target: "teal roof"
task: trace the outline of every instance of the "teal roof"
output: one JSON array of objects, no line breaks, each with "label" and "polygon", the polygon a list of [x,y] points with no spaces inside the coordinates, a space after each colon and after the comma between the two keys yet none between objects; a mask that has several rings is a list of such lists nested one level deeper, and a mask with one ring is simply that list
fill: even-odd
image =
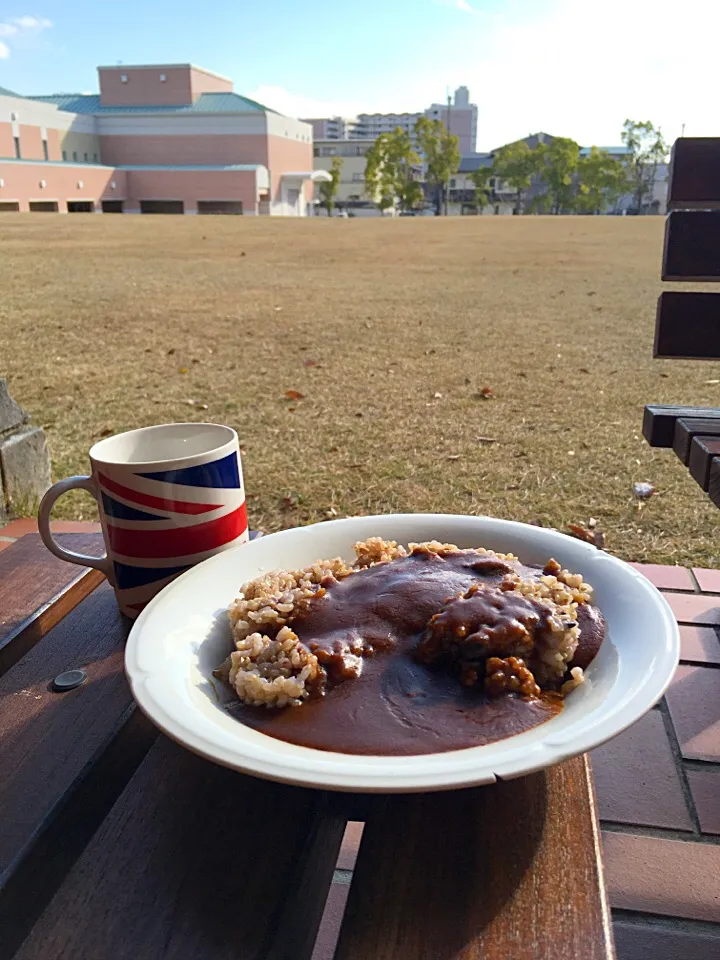
[{"label": "teal roof", "polygon": [[185,105],[157,106],[140,105],[136,106],[102,106],[99,95],[71,94],[58,94],[46,96],[35,96],[27,98],[36,101],[54,104],[61,110],[78,114],[91,115],[162,114],[214,114],[268,112],[276,112],[255,101],[235,93],[203,93],[193,104]]},{"label": "teal roof", "polygon": [[[600,152],[608,153],[612,155],[626,155],[632,152],[630,150],[627,146],[624,145],[620,146],[601,146],[597,148]],[[581,156],[586,156],[590,154],[592,147],[582,147],[579,152]]]}]

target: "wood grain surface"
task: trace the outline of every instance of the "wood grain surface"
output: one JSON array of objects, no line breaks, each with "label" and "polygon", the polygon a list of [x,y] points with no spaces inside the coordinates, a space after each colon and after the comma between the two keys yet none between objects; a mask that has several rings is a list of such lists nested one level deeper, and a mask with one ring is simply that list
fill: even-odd
[{"label": "wood grain surface", "polygon": [[602,873],[598,832],[591,776],[587,759],[580,756],[560,766],[524,778],[467,791],[386,799],[384,812],[366,823],[335,960],[602,960],[614,957]]},{"label": "wood grain surface", "polygon": [[676,210],[667,216],[663,256],[662,279],[666,281],[680,281],[687,280],[712,282],[720,279],[720,210]]},{"label": "wood grain surface", "polygon": [[679,209],[708,209],[720,207],[720,138],[680,138],[674,144],[669,175],[668,208]]},{"label": "wood grain surface", "polygon": [[704,491],[708,492],[711,466],[713,458],[720,457],[720,436],[697,436],[692,439],[688,464],[690,474]]},{"label": "wood grain surface", "polygon": [[694,359],[703,360],[720,358],[720,293],[667,291],[660,295],[658,302],[653,352],[654,358],[667,359]]},{"label": "wood grain surface", "polygon": [[676,421],[673,442],[673,449],[678,458],[687,466],[689,462],[692,441],[697,436],[720,436],[720,419],[706,418],[681,418]]},{"label": "wood grain surface", "polygon": [[342,837],[344,820],[329,815],[324,794],[256,780],[211,764],[160,737],[19,952],[16,960],[207,960],[299,960],[310,956]]},{"label": "wood grain surface", "polygon": [[[99,571],[69,563],[57,558],[48,551],[38,534],[27,534],[0,553],[0,674],[4,673],[77,604],[103,581],[104,577]],[[100,556],[103,551],[102,535],[98,534],[64,534],[57,536],[58,541],[69,549]]]},{"label": "wood grain surface", "polygon": [[658,448],[672,448],[676,421],[680,418],[706,418],[720,420],[720,408],[704,408],[670,405],[649,404],[644,408],[643,425],[642,431],[644,437],[650,446]]},{"label": "wood grain surface", "polygon": [[[21,859],[96,758],[113,739],[133,704],[123,669],[124,644],[130,623],[119,613],[111,587],[104,583],[34,646],[22,660],[0,678],[0,807],[0,885],[6,882]],[[64,693],[53,692],[50,685],[56,675],[76,667],[86,670],[89,679],[80,687]]]}]

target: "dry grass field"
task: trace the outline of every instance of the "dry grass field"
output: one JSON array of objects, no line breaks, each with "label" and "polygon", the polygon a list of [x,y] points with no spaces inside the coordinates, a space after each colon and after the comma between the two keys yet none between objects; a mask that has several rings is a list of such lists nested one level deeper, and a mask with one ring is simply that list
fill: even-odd
[{"label": "dry grass field", "polygon": [[[11,392],[48,431],[55,477],[86,471],[88,446],[108,434],[151,423],[204,419],[232,424],[242,439],[251,524],[269,531],[330,516],[387,511],[477,512],[560,526],[595,517],[610,550],[628,559],[708,565],[720,562],[720,517],[670,451],[651,451],[640,435],[643,403],[660,401],[720,406],[720,365],[651,360],[663,223],[651,218],[500,218],[368,220],[264,220],[200,217],[26,216],[0,220],[0,375],[8,376]],[[640,511],[631,494],[634,481],[651,481],[659,492]],[[90,500],[65,498],[60,516],[92,517]],[[479,397],[486,386],[495,397]]]}]

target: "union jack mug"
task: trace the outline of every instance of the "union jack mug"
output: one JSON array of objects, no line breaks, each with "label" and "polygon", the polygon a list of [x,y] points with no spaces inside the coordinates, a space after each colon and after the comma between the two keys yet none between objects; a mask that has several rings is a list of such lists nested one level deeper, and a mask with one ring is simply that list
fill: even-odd
[{"label": "union jack mug", "polygon": [[[60,559],[101,570],[114,588],[121,612],[132,618],[169,582],[192,565],[248,539],[248,526],[238,436],[230,427],[209,423],[177,423],[141,428],[101,440],[89,450],[92,475],[72,477],[55,483],[41,500],[38,518],[39,533],[48,549]],[[50,528],[50,514],[55,501],[65,492],[78,488],[88,490],[98,502],[106,555],[101,558],[71,552],[54,540]]]}]

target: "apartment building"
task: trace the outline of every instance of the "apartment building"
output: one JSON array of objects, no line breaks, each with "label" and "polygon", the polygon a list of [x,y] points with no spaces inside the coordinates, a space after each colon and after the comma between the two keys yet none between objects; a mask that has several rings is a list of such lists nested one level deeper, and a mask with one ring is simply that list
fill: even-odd
[{"label": "apartment building", "polygon": [[334,139],[376,139],[380,134],[393,132],[398,127],[413,137],[416,122],[422,116],[443,121],[450,131],[458,136],[461,153],[473,153],[476,148],[478,107],[471,102],[468,87],[460,86],[449,103],[434,103],[426,111],[393,113],[362,113],[351,119],[338,117],[321,119],[309,119],[304,122],[312,125],[315,139],[319,141]]},{"label": "apartment building", "polygon": [[27,97],[0,87],[0,211],[38,212],[177,213],[231,213],[303,216],[307,212],[314,181],[327,176],[312,169],[312,127],[235,93],[231,80],[190,64],[99,67],[99,94],[61,94]]},{"label": "apartment building", "polygon": [[326,139],[315,141],[313,149],[313,166],[316,171],[330,171],[334,157],[341,157],[343,162],[341,169],[336,203],[339,207],[364,203],[371,204],[365,193],[365,176],[366,154],[373,144],[372,140],[361,141]]},{"label": "apartment building", "polygon": [[357,135],[358,121],[354,118],[346,118],[337,116],[329,118],[317,118],[305,119],[304,122],[310,124],[313,134],[313,141],[354,139]]}]

